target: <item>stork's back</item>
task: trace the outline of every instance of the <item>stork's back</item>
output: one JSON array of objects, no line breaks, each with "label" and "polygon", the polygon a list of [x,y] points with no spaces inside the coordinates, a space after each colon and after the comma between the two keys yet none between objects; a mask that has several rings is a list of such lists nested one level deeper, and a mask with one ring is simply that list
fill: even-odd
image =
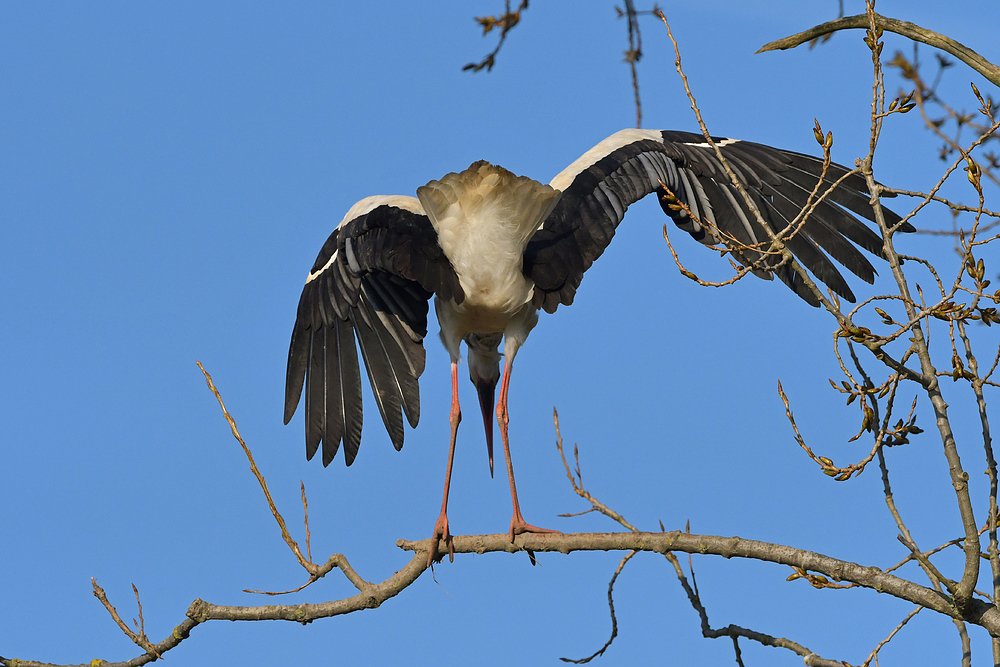
[{"label": "stork's back", "polygon": [[540,223],[554,207],[561,193],[549,186],[526,177],[517,176],[501,167],[480,160],[461,173],[452,173],[417,189],[417,196],[437,233],[439,244],[457,272],[464,292],[467,306],[481,306],[511,313],[530,299],[531,283],[523,277],[522,269],[524,249]]}]

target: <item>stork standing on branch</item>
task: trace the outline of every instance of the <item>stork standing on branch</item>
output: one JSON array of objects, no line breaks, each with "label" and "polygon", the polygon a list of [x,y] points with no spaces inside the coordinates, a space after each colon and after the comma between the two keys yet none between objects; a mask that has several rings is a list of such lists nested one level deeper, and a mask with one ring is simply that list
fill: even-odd
[{"label": "stork standing on branch", "polygon": [[[822,194],[850,170],[806,155],[739,140],[713,139],[769,229],[761,224],[703,136],[687,132],[626,129],[612,135],[581,156],[546,185],[483,161],[417,188],[416,196],[372,196],[355,203],[323,246],[302,291],[289,349],[284,414],[286,425],[296,411],[304,385],[306,456],[310,460],[322,445],[324,467],[333,461],[342,441],[347,466],[357,457],[362,427],[362,394],[356,339],[384,425],[396,450],[404,444],[403,414],[413,428],[419,420],[418,379],[424,369],[428,303],[433,295],[442,340],[451,357],[451,433],[442,508],[432,536],[445,540],[452,558],[447,506],[460,411],[458,396],[458,368],[461,341],[467,342],[469,375],[477,389],[485,427],[491,477],[493,472],[493,401],[503,356],[505,369],[495,412],[500,429],[513,505],[509,534],[552,531],[527,524],[518,503],[508,438],[508,395],[512,365],[518,351],[537,322],[539,308],[549,313],[572,303],[585,271],[604,252],[629,206],[654,191],[673,223],[706,245],[723,245],[738,262],[766,280],[776,276],[809,304],[818,305],[816,297],[771,242],[775,233],[800,264],[841,297],[854,303],[854,295],[831,258],[870,284],[877,272],[859,248],[881,257],[884,240],[855,216],[875,220],[865,181],[858,173],[848,176],[818,203],[810,216],[792,226],[822,178]],[[890,227],[901,220],[889,210],[882,211]],[[428,560],[441,557],[434,549]]]}]

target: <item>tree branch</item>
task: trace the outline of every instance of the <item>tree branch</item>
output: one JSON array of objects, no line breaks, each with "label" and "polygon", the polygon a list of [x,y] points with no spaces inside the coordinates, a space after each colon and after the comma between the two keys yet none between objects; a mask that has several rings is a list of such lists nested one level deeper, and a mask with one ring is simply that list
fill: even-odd
[{"label": "tree branch", "polygon": [[[907,21],[903,21],[876,14],[874,14],[877,27],[945,51],[958,58],[995,85],[1000,86],[1000,67],[995,66],[971,49],[950,38]],[[834,32],[847,29],[868,29],[870,25],[868,14],[862,14],[843,18],[827,22],[800,33],[765,44],[756,53],[793,48]]]},{"label": "tree branch", "polygon": [[[826,575],[836,581],[847,581],[912,602],[951,617],[960,617],[949,597],[904,579],[887,574],[876,567],[870,567],[787,546],[734,537],[695,535],[674,531],[666,533],[583,533],[559,535],[526,534],[518,536],[512,544],[506,534],[470,536],[455,536],[454,541],[455,553],[515,552],[529,549],[536,552],[559,552],[565,554],[582,550],[632,550],[662,553],[677,551],[688,553],[717,555],[727,558],[747,558],[797,567]],[[1000,611],[980,600],[972,599],[966,620],[983,627],[993,634],[1000,634]],[[405,550],[428,550],[430,539],[421,541],[398,540],[396,545]]]}]

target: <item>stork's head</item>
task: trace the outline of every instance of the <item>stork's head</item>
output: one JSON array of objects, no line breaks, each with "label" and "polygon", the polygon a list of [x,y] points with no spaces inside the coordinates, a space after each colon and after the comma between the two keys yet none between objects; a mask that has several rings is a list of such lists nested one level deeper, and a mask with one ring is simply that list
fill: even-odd
[{"label": "stork's head", "polygon": [[495,388],[500,378],[500,369],[499,362],[502,355],[497,349],[502,339],[502,333],[484,335],[478,334],[468,334],[465,338],[468,348],[468,363],[471,380],[476,387],[483,416],[491,476],[493,475],[493,432]]}]

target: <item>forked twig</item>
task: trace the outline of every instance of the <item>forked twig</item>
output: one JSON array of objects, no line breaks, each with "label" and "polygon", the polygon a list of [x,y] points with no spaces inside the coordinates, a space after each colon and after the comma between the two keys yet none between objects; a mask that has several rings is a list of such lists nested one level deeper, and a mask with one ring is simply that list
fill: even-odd
[{"label": "forked twig", "polygon": [[495,59],[504,44],[510,30],[519,23],[522,11],[527,9],[529,0],[522,0],[517,10],[511,11],[510,0],[505,0],[505,12],[499,16],[476,17],[476,21],[483,29],[484,36],[496,27],[500,27],[500,36],[495,49],[478,63],[469,63],[463,67],[463,71],[480,72],[483,68],[490,72],[495,63]]},{"label": "forked twig", "polygon": [[208,387],[216,398],[231,429],[233,435],[240,444],[249,462],[252,471],[263,491],[272,514],[279,526],[283,539],[292,551],[300,564],[309,574],[309,580],[301,586],[290,590],[273,592],[245,589],[245,592],[273,595],[282,595],[299,591],[323,577],[335,568],[339,568],[352,583],[362,592],[374,585],[362,579],[350,566],[342,554],[334,554],[322,566],[312,562],[309,544],[309,534],[307,510],[304,487],[302,482],[302,495],[304,508],[306,515],[307,547],[310,551],[308,560],[303,555],[296,541],[291,537],[283,517],[278,510],[269,490],[265,479],[256,464],[250,449],[241,436],[234,419],[227,410],[220,393],[215,386],[211,377],[200,362],[196,362],[205,377]]},{"label": "forked twig", "polygon": [[[680,582],[688,596],[690,602],[701,618],[703,636],[710,638],[728,637],[732,638],[738,661],[740,657],[738,638],[741,637],[755,641],[767,646],[786,648],[804,657],[806,664],[818,667],[842,667],[845,663],[829,660],[821,657],[796,642],[783,638],[778,638],[734,625],[719,629],[713,629],[709,624],[707,614],[696,588],[690,585],[675,554],[669,550],[660,551],[674,567]],[[562,437],[558,421],[558,413],[554,408],[554,420],[557,437],[556,445],[562,459],[567,475],[575,492],[590,502],[593,509],[611,518],[634,533],[639,533],[638,529],[627,521],[622,516],[599,501],[582,487],[582,476],[579,463],[578,448],[574,445],[575,473],[571,470],[564,453]],[[634,550],[623,558],[610,582],[608,595],[610,611],[612,619],[612,635],[604,646],[588,658],[577,660],[561,659],[567,662],[585,663],[605,652],[617,635],[617,623],[615,615],[612,594],[613,587],[619,573],[634,554]],[[690,523],[688,523],[685,534],[690,536]],[[847,585],[831,585],[830,587],[851,587]],[[692,581],[694,581],[693,565],[691,567]],[[661,523],[661,532],[665,532]]]},{"label": "forked twig", "polygon": [[140,622],[138,634],[131,629],[121,618],[114,606],[109,601],[103,588],[96,583],[96,579],[91,577],[93,593],[107,610],[121,630],[138,646],[161,660],[163,656],[158,652],[156,647],[150,642],[144,631],[144,622],[141,604],[136,586],[132,583],[139,611]]}]

